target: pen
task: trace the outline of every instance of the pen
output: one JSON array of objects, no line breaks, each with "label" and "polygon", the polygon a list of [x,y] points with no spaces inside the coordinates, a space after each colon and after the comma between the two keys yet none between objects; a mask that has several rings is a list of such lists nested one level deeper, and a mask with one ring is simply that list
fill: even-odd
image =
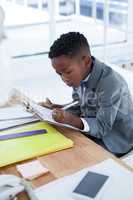
[{"label": "pen", "polygon": [[63,107],[62,109],[65,110],[71,107],[79,104],[79,101],[75,101]]}]

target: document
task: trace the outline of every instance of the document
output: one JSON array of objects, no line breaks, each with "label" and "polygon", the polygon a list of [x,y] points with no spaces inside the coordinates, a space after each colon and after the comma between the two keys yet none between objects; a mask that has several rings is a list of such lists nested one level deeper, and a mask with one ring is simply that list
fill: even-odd
[{"label": "document", "polygon": [[26,111],[22,105],[15,105],[17,106],[2,108],[0,110],[0,131],[6,130],[10,128],[14,128],[21,125],[28,124],[30,123],[39,121],[39,119],[32,114]]},{"label": "document", "polygon": [[21,105],[17,105],[15,106],[3,108],[0,108],[0,121],[10,120],[24,118],[28,118],[33,116],[33,114],[26,112],[23,106]]},{"label": "document", "polygon": [[130,167],[133,168],[133,154],[130,155],[126,157],[127,158],[122,159],[125,163],[126,164]]},{"label": "document", "polygon": [[69,176],[64,177],[52,182],[40,187],[36,189],[35,190],[36,195],[39,200],[45,200],[43,199],[52,200],[74,200],[73,196],[72,194],[75,188],[87,173],[88,172],[94,172],[100,174],[102,174],[109,177],[106,182],[95,197],[89,199],[92,200],[132,200],[133,198],[133,192],[132,188],[133,184],[133,173],[129,171],[112,159],[108,159],[98,164],[91,167],[86,168],[75,173]]},{"label": "document", "polygon": [[65,124],[57,122],[52,118],[52,110],[41,106],[36,103],[32,101],[28,101],[28,103],[30,107],[33,112],[34,113],[41,119],[39,120],[45,121],[51,124],[54,124],[55,125],[69,128],[83,132],[84,132],[83,130],[79,129],[68,124]]},{"label": "document", "polygon": [[31,117],[27,118],[24,119],[23,117],[22,119],[10,120],[0,121],[0,131],[3,131],[11,128],[15,128],[19,126],[24,125],[35,122],[38,122],[39,120],[39,119],[34,117]]}]

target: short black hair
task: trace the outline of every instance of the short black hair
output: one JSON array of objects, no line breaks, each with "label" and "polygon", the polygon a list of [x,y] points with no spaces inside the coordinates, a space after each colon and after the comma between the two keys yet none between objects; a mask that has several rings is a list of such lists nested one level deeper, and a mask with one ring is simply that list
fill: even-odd
[{"label": "short black hair", "polygon": [[82,49],[87,49],[90,55],[90,49],[89,44],[87,40],[84,35],[78,32],[67,32],[69,33],[63,34],[56,40],[54,42],[50,48],[49,54],[48,55],[50,59],[61,56],[62,55],[66,55],[75,56],[75,55],[79,54]]}]

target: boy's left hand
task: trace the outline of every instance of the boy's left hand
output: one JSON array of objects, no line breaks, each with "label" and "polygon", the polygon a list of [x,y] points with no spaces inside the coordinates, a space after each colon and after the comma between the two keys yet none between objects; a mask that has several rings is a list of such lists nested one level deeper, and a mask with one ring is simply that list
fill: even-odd
[{"label": "boy's left hand", "polygon": [[46,99],[47,100],[43,102],[39,102],[38,104],[44,107],[51,109],[57,108],[61,108],[64,106],[61,105],[52,103],[51,100],[50,101],[47,97]]},{"label": "boy's left hand", "polygon": [[80,129],[83,129],[84,127],[84,126],[81,119],[78,117],[74,115],[69,112],[65,111],[61,109],[54,109],[52,113],[52,116],[54,120],[60,123],[63,123],[71,125]]}]

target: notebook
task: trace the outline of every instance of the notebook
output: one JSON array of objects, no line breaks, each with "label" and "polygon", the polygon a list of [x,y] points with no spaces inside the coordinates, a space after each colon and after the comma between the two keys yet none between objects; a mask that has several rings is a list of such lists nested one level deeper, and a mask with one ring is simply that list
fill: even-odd
[{"label": "notebook", "polygon": [[61,150],[72,147],[73,145],[73,141],[69,139],[50,125],[45,122],[38,122],[33,124],[27,125],[22,127],[4,131],[0,131],[0,135],[11,134],[15,133],[13,134],[30,131],[34,130],[45,129],[47,130],[47,134],[37,135],[26,137],[19,138],[8,140],[0,141],[0,167],[1,167],[14,163],[39,156],[47,154]]}]

